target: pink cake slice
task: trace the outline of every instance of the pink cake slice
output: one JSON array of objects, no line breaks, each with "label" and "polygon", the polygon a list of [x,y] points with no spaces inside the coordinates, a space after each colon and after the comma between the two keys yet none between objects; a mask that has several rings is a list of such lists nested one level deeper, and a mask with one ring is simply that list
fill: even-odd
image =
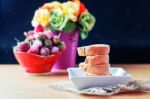
[{"label": "pink cake slice", "polygon": [[84,63],[94,65],[104,64],[109,63],[109,55],[97,55],[93,56],[87,56],[84,62]]},{"label": "pink cake slice", "polygon": [[110,75],[110,73],[108,72],[103,73],[99,74],[89,73],[85,72],[85,75],[88,76],[103,76]]},{"label": "pink cake slice", "polygon": [[110,64],[107,64],[95,65],[86,64],[83,62],[79,64],[79,68],[84,72],[87,74],[91,74],[102,75],[108,75],[109,74],[109,70]]},{"label": "pink cake slice", "polygon": [[79,56],[90,56],[101,55],[105,55],[109,54],[110,50],[110,46],[105,44],[96,44],[87,46],[79,47],[78,46],[78,50],[77,48]]}]

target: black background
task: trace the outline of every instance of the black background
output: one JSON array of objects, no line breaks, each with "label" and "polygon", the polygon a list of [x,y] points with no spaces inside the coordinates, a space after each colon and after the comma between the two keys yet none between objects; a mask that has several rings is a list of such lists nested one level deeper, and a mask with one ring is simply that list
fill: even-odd
[{"label": "black background", "polygon": [[[84,40],[85,41],[80,40],[79,42],[79,46],[92,44],[97,43],[105,43],[110,45],[111,46],[111,50],[110,57],[111,63],[150,63],[150,8],[150,0],[81,0],[87,7],[91,13],[95,16],[97,20],[96,25],[92,31],[91,31],[89,36],[88,39]],[[32,29],[31,22],[35,10],[44,3],[52,1],[53,0],[0,0],[0,64],[2,64],[17,63],[13,55],[12,51],[12,47],[17,44],[15,43],[17,42],[13,39],[17,37],[20,41],[24,40],[23,32]],[[78,57],[77,59],[77,63],[84,60],[82,57]],[[58,0],[61,1],[67,1],[65,0]]]}]

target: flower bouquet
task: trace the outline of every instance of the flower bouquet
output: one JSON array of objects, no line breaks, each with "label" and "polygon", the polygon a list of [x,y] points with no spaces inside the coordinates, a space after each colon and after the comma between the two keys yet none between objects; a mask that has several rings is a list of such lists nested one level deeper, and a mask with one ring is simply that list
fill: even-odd
[{"label": "flower bouquet", "polygon": [[82,39],[86,39],[88,35],[89,31],[91,31],[95,23],[95,17],[91,14],[89,12],[86,7],[85,7],[83,3],[82,3],[78,0],[71,0],[73,1],[68,1],[63,3],[57,2],[59,1],[55,1],[48,3],[46,3],[42,6],[38,8],[35,12],[32,22],[32,26],[35,27],[40,24],[45,28],[55,31],[59,31],[65,33],[69,33],[78,30],[80,32],[81,38]]},{"label": "flower bouquet", "polygon": [[69,1],[61,3],[57,1],[46,3],[40,7],[36,10],[31,23],[33,27],[37,27],[40,23],[45,29],[48,29],[54,32],[55,34],[60,35],[60,39],[65,42],[66,46],[66,48],[63,52],[62,55],[55,65],[54,67],[58,69],[66,69],[66,68],[75,66],[77,48],[78,44],[78,41],[79,33],[82,40],[86,39],[88,37],[88,33],[91,31],[95,24],[95,18],[88,10],[82,2],[79,1],[81,0],[71,0],[73,1]]}]

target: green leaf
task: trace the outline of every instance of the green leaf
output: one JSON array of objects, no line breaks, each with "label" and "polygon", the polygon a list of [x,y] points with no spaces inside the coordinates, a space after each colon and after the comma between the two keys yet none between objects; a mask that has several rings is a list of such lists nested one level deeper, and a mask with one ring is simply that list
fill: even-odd
[{"label": "green leaf", "polygon": [[81,32],[80,35],[82,40],[85,40],[88,36],[88,32]]},{"label": "green leaf", "polygon": [[20,42],[17,38],[13,38],[17,41],[17,44],[21,43]]},{"label": "green leaf", "polygon": [[59,13],[57,10],[53,10],[50,14],[51,14],[50,23],[51,27],[53,30],[57,30],[62,31],[64,27],[65,27],[67,22],[68,22],[69,19],[68,16],[65,15],[64,17],[64,15]]},{"label": "green leaf", "polygon": [[65,33],[74,31],[76,27],[76,24],[74,22],[70,21],[69,20],[66,24],[66,25],[63,30]]},{"label": "green leaf", "polygon": [[52,44],[51,40],[47,39],[46,38],[44,42],[45,46],[50,47]]},{"label": "green leaf", "polygon": [[79,27],[78,27],[80,31],[81,33],[82,31],[81,35],[81,39],[86,39],[88,35],[88,32],[91,31],[95,24],[96,20],[94,16],[88,12],[84,12],[86,13],[81,14],[79,18],[78,25],[79,23]]},{"label": "green leaf", "polygon": [[32,40],[28,40],[29,45],[31,46],[33,43],[33,41]]}]

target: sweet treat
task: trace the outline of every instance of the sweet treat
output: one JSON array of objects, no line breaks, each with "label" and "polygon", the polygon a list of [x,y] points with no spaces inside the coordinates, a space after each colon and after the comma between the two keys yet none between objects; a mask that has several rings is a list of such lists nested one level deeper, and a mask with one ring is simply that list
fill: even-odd
[{"label": "sweet treat", "polygon": [[102,74],[97,74],[85,72],[85,75],[88,76],[97,76],[102,75],[100,76],[110,75],[110,73],[109,72]]},{"label": "sweet treat", "polygon": [[86,64],[85,66],[82,62],[79,64],[79,69],[82,71],[86,72],[87,70]]},{"label": "sweet treat", "polygon": [[109,55],[96,55],[94,56],[87,56],[85,60],[85,63],[88,64],[95,65],[102,64],[109,63]]},{"label": "sweet treat", "polygon": [[105,64],[97,65],[93,65],[82,63],[80,63],[79,66],[81,69],[82,70],[87,73],[89,73],[101,75],[106,75],[110,72],[109,71],[110,64]]},{"label": "sweet treat", "polygon": [[110,51],[110,46],[105,44],[95,44],[93,45],[80,47],[77,49],[78,51],[79,56],[86,56],[86,57],[85,61],[80,63],[79,65],[79,69],[83,71],[84,72],[86,76],[97,76],[104,75],[102,76],[110,75],[109,70],[110,65],[109,62],[109,55],[108,55]]},{"label": "sweet treat", "polygon": [[78,46],[78,50],[77,48],[79,56],[90,56],[101,55],[105,55],[109,54],[110,50],[110,46],[105,44],[94,44],[94,45],[79,47]]}]

